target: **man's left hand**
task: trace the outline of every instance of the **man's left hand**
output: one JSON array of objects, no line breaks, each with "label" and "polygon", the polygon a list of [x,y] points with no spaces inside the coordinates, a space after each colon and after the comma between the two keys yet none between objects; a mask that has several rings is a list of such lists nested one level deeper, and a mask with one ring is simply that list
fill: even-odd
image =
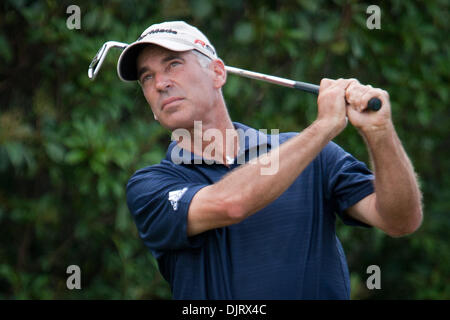
[{"label": "man's left hand", "polygon": [[[388,129],[392,129],[391,109],[389,95],[387,91],[367,85],[360,84],[356,79],[352,79],[350,84],[347,88],[345,94],[347,112],[347,116],[352,125],[358,129],[363,135],[369,135],[376,134],[376,132],[382,132]],[[381,109],[377,111],[368,110],[367,105],[369,100],[375,97],[380,99],[382,103]]]}]

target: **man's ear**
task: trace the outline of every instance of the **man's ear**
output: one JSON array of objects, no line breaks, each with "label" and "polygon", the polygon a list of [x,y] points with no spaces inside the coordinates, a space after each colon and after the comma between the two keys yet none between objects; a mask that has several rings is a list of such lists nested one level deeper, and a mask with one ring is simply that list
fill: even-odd
[{"label": "man's ear", "polygon": [[221,59],[216,59],[211,62],[215,77],[214,78],[214,86],[217,88],[221,88],[226,82],[227,77],[227,73],[225,69],[225,65]]}]

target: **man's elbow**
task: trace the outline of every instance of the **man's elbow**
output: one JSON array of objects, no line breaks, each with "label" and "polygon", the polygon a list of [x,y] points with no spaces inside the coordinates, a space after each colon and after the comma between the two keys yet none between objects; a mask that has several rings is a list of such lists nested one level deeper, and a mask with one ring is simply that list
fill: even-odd
[{"label": "man's elbow", "polygon": [[226,211],[227,216],[231,223],[234,224],[238,223],[245,219],[247,217],[247,213],[245,208],[243,207],[245,206],[240,205],[238,201],[227,201],[225,205]]},{"label": "man's elbow", "polygon": [[418,208],[413,210],[413,214],[410,215],[408,220],[394,226],[384,229],[385,233],[391,237],[396,238],[407,236],[412,234],[418,230],[422,224],[423,218],[422,208]]},{"label": "man's elbow", "polygon": [[222,197],[223,200],[221,201],[227,217],[231,224],[236,224],[242,221],[246,218],[251,214],[251,210],[248,205],[249,201],[240,194],[236,194],[231,197]]}]

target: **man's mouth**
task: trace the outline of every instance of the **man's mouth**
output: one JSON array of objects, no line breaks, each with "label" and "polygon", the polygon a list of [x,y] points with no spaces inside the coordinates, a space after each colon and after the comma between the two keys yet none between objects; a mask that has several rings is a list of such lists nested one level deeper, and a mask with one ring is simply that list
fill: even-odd
[{"label": "man's mouth", "polygon": [[168,98],[162,101],[161,110],[162,110],[166,107],[175,102],[183,100],[183,98],[179,97],[172,97]]}]

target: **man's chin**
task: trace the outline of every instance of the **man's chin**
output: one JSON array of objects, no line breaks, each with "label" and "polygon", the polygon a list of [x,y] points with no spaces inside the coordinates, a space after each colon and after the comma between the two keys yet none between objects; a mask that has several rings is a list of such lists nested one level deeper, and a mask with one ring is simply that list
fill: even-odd
[{"label": "man's chin", "polygon": [[194,120],[190,118],[186,117],[178,117],[177,115],[173,115],[166,118],[159,119],[160,124],[165,128],[171,131],[178,129],[185,129],[189,130],[194,127]]}]

